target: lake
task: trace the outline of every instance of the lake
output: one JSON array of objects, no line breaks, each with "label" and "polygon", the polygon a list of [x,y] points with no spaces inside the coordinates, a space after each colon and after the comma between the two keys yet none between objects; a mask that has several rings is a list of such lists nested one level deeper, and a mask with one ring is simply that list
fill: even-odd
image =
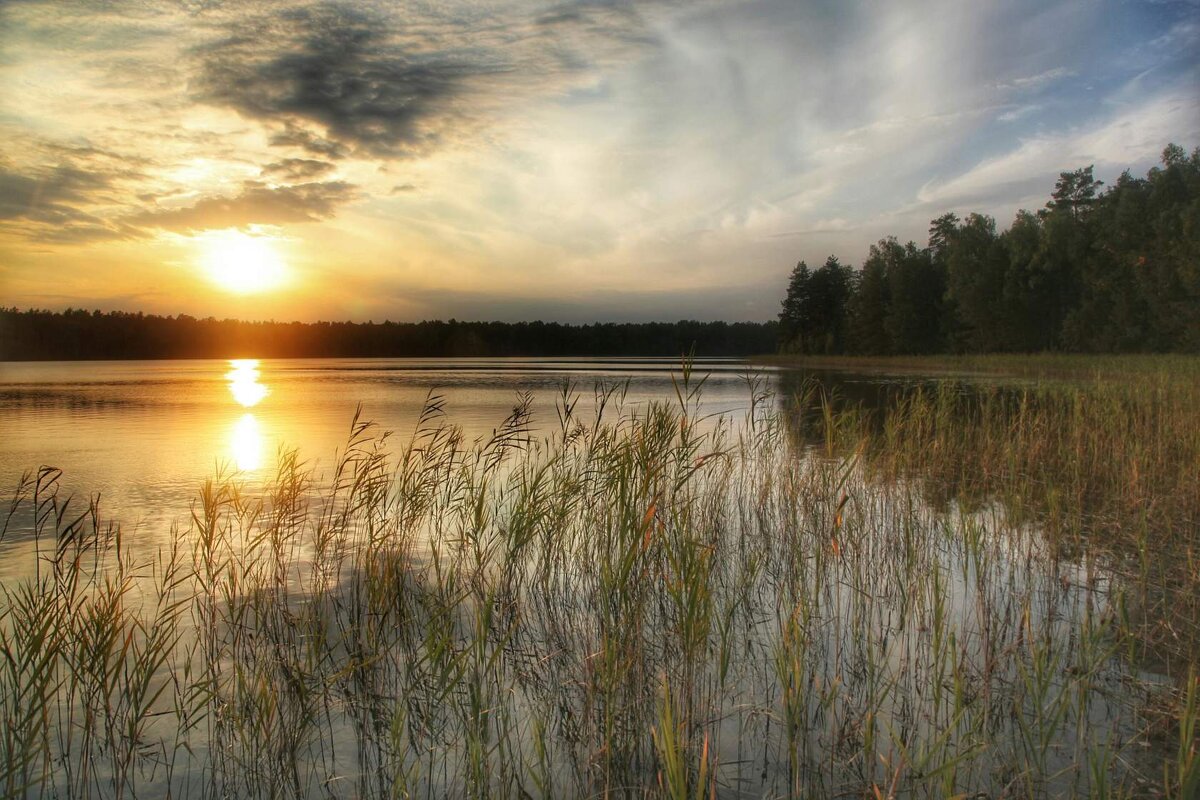
[{"label": "lake", "polygon": [[[1192,764],[1164,731],[1200,725],[1200,683],[1189,696],[1176,665],[1194,663],[1197,576],[1145,543],[1192,519],[1191,485],[1171,478],[1190,459],[1190,388],[1157,398],[1096,387],[1027,391],[1018,383],[756,368],[737,360],[696,361],[689,377],[673,359],[398,359],[3,364],[0,368],[0,478],[11,486],[41,464],[64,469],[59,497],[102,495],[102,515],[122,523],[122,535],[64,525],[26,501],[0,548],[0,711],[13,732],[0,740],[0,788],[15,795],[337,796],[869,796],[892,787],[907,795],[1091,796],[1109,783],[1190,786]],[[1135,526],[1143,494],[1093,513],[1143,480],[1160,504],[1154,530]],[[495,434],[507,417],[527,404],[531,442]],[[277,453],[298,446],[302,465],[276,478]],[[358,408],[378,426],[346,446]],[[383,459],[373,446],[383,430],[395,431]],[[444,414],[420,422],[432,396]]]},{"label": "lake", "polygon": [[[314,465],[328,464],[345,441],[356,410],[361,403],[362,417],[403,438],[412,429],[430,393],[443,395],[448,419],[462,428],[468,439],[487,436],[506,419],[521,393],[531,394],[534,430],[556,426],[555,404],[567,382],[588,402],[596,385],[628,385],[625,402],[630,408],[655,400],[676,402],[673,376],[680,376],[680,359],[596,359],[310,359],[288,360],[81,362],[0,362],[0,484],[7,493],[25,471],[48,465],[64,470],[63,488],[85,497],[99,492],[104,506],[129,526],[156,526],[185,515],[202,482],[219,470],[238,470],[251,482],[270,472],[280,447],[296,447]],[[707,414],[739,414],[749,403],[746,375],[754,370],[740,360],[713,359],[696,362],[697,375],[706,375],[703,406]]]}]

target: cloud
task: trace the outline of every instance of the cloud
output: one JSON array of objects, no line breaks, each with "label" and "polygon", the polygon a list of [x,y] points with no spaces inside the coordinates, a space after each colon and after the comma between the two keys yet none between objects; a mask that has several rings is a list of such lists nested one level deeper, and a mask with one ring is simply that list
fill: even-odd
[{"label": "cloud", "polygon": [[858,226],[846,218],[837,218],[816,220],[811,227],[802,230],[788,231],[770,234],[770,238],[783,238],[835,234],[840,234],[856,230]]},{"label": "cloud", "polygon": [[[441,123],[471,79],[509,69],[501,57],[472,50],[424,51],[414,39],[396,36],[387,21],[364,6],[323,4],[291,8],[276,14],[252,35],[232,36],[218,40],[201,49],[203,66],[194,83],[195,96],[202,101],[231,107],[247,117],[287,124],[284,132],[273,137],[274,143],[294,143],[310,151],[332,156],[346,145],[376,156],[405,156],[428,152],[439,137]],[[312,132],[313,124],[327,132],[322,136]]]},{"label": "cloud", "polygon": [[339,207],[354,200],[359,194],[356,186],[342,181],[317,182],[272,188],[258,182],[246,181],[240,194],[233,197],[217,197],[204,199],[189,207],[142,213],[129,218],[129,224],[181,232],[259,225],[278,225],[319,221],[333,216]]},{"label": "cloud", "polygon": [[290,146],[299,148],[310,154],[333,159],[343,159],[349,155],[349,148],[338,142],[331,141],[317,134],[303,128],[288,120],[283,130],[275,133],[269,139],[270,144],[274,146]]},{"label": "cloud", "polygon": [[35,241],[71,243],[127,238],[135,233],[127,227],[106,221],[87,209],[117,191],[118,183],[130,173],[91,170],[68,164],[60,164],[53,167],[32,170],[26,173],[0,168],[0,220],[6,223],[5,227]]},{"label": "cloud", "polygon": [[1030,104],[1016,107],[997,115],[997,120],[1001,122],[1010,123],[1021,119],[1025,117],[1043,110],[1044,106],[1040,104]]},{"label": "cloud", "polygon": [[1021,197],[1040,185],[1048,195],[1059,172],[1093,164],[1102,169],[1121,169],[1155,160],[1165,145],[1182,132],[1190,138],[1200,136],[1200,121],[1193,101],[1184,94],[1168,92],[1087,126],[1057,133],[1029,137],[1007,152],[985,159],[949,180],[928,182],[918,193],[918,201],[930,206],[995,202],[1004,198]]},{"label": "cloud", "polygon": [[325,175],[335,169],[334,165],[330,163],[312,159],[290,158],[277,162],[271,163],[262,168],[261,172],[264,177],[276,179],[282,182],[293,183],[305,182]]},{"label": "cloud", "polygon": [[109,220],[97,220],[93,221],[78,221],[42,227],[36,230],[25,232],[26,237],[35,241],[50,244],[77,245],[86,245],[94,243],[142,238],[145,234],[134,227],[123,223]]},{"label": "cloud", "polygon": [[1172,52],[1170,51],[1195,52],[1195,47],[1200,46],[1200,20],[1193,18],[1177,23],[1167,32],[1148,43],[1147,47],[1154,50]]},{"label": "cloud", "polygon": [[198,67],[188,86],[194,100],[230,109],[274,128],[271,144],[296,147],[324,158],[362,157],[388,159],[421,157],[482,131],[528,101],[561,95],[591,83],[597,73],[654,49],[659,43],[648,18],[669,8],[671,3],[570,2],[546,8],[541,2],[489,5],[464,2],[419,6],[364,2],[354,4],[319,1],[257,7],[259,11],[234,15],[212,38],[192,48]]},{"label": "cloud", "polygon": [[60,166],[38,175],[27,175],[8,171],[0,172],[0,219],[23,219],[54,224],[78,220],[95,220],[92,216],[80,210],[79,206],[87,201],[96,190],[109,188],[110,182],[107,178],[74,168]]},{"label": "cloud", "polygon": [[1062,79],[1076,75],[1075,71],[1060,66],[1032,75],[1014,78],[1007,82],[998,84],[999,89],[1013,89],[1021,91],[1036,91]]}]

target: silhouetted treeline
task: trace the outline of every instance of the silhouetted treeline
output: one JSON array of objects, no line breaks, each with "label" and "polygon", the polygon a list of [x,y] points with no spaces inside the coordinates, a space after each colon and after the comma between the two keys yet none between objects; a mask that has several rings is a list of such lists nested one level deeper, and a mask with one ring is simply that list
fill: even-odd
[{"label": "silhouetted treeline", "polygon": [[780,317],[780,348],[783,352],[889,354],[1058,350],[1088,352],[1157,351],[1200,352],[1200,147],[1189,156],[1173,143],[1164,150],[1161,165],[1139,179],[1126,172],[1103,193],[1091,167],[1061,174],[1049,203],[1035,214],[1022,209],[1008,229],[998,233],[994,218],[974,213],[962,219],[951,213],[932,220],[928,245],[900,244],[893,236],[874,244],[860,270],[853,270],[832,257],[816,271],[801,262],[792,272]]},{"label": "silhouetted treeline", "polygon": [[0,360],[57,360],[270,357],[534,356],[594,355],[599,356],[677,356],[693,351],[699,356],[733,356],[772,352],[777,339],[776,323],[676,322],[573,325],[539,322],[522,323],[445,321],[362,323],[340,322],[298,323],[256,322],[147,315],[140,313],[69,310],[62,312],[4,309],[0,310]]}]

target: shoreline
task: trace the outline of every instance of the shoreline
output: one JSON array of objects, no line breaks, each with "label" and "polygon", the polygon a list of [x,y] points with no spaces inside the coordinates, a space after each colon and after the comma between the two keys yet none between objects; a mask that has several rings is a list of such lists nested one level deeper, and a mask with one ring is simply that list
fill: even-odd
[{"label": "shoreline", "polygon": [[933,377],[987,377],[1119,379],[1131,375],[1161,375],[1172,379],[1193,378],[1200,381],[1200,355],[1151,353],[1114,354],[1037,353],[1033,354],[994,353],[963,355],[940,354],[934,355],[875,356],[764,355],[747,357],[747,362],[755,365],[823,371],[910,375],[927,375]]}]

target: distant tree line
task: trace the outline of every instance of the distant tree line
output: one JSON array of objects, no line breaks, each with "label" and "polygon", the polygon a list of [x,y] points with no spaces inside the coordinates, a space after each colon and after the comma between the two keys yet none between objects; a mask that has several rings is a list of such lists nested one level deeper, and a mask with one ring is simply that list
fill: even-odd
[{"label": "distant tree line", "polygon": [[902,354],[1054,350],[1088,352],[1157,351],[1200,352],[1200,147],[1189,155],[1174,143],[1163,150],[1162,166],[1151,169],[1145,178],[1134,178],[1126,171],[1103,193],[1091,167],[1061,174],[1049,203],[1035,214],[1022,209],[1008,229],[998,233],[994,218],[973,212],[964,219],[948,213],[932,221],[926,248],[887,237],[872,246],[860,270],[851,269],[833,256],[814,271],[801,261],[791,274],[779,319],[780,351],[811,354]]},{"label": "distant tree line", "polygon": [[65,360],[256,357],[553,356],[583,355],[606,356],[660,355],[736,356],[772,352],[777,339],[776,323],[678,321],[671,323],[605,323],[574,325],[538,321],[521,323],[450,321],[360,323],[346,322],[246,322],[237,320],[69,309],[62,312],[0,308],[0,360]]}]

